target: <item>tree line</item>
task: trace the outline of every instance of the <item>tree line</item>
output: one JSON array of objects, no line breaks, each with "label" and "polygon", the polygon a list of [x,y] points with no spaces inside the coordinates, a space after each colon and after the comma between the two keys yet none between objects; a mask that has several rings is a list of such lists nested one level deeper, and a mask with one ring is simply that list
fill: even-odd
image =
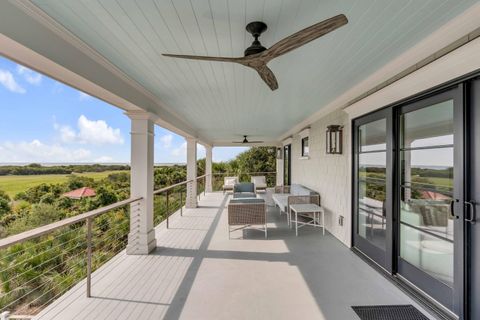
[{"label": "tree line", "polygon": [[73,165],[66,165],[44,166],[40,164],[33,163],[23,166],[17,166],[13,165],[3,166],[0,167],[0,176],[11,175],[33,175],[56,174],[69,174],[73,173],[96,172],[100,172],[122,170],[128,170],[131,168],[127,165],[123,165],[117,164],[113,165],[97,164]]}]

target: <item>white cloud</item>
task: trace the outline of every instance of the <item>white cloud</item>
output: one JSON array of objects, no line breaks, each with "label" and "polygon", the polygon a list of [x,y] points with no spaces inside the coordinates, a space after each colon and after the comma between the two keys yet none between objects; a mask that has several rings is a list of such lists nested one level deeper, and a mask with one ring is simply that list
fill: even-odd
[{"label": "white cloud", "polygon": [[105,163],[112,162],[113,160],[113,158],[108,156],[102,156],[94,160],[94,162],[99,163]]},{"label": "white cloud", "polygon": [[88,99],[93,98],[88,94],[83,92],[79,92],[79,98],[81,101],[90,100]]},{"label": "white cloud", "polygon": [[14,77],[10,71],[0,69],[0,84],[10,91],[15,93],[19,93],[23,94],[27,91],[17,83]]},{"label": "white cloud", "polygon": [[81,148],[66,148],[60,145],[56,144],[51,145],[45,144],[40,141],[35,139],[30,142],[23,141],[18,143],[6,142],[0,144],[0,162],[67,162],[86,161],[91,154],[91,151]]},{"label": "white cloud", "polygon": [[79,131],[78,135],[79,141],[83,143],[98,144],[123,144],[124,140],[121,134],[120,129],[115,129],[111,127],[103,120],[91,120],[87,119],[83,114],[79,118],[77,123]]},{"label": "white cloud", "polygon": [[171,147],[172,146],[173,136],[172,134],[168,134],[160,137],[160,142],[162,143],[162,147],[167,149]]},{"label": "white cloud", "polygon": [[186,152],[187,144],[186,142],[183,142],[179,147],[175,148],[171,151],[171,154],[176,157],[185,156],[186,156]]},{"label": "white cloud", "polygon": [[29,83],[33,85],[38,85],[41,83],[42,79],[42,75],[26,67],[19,65],[17,65],[17,72],[20,76],[21,74],[25,80]]},{"label": "white cloud", "polygon": [[62,142],[69,143],[75,142],[77,136],[75,132],[70,126],[64,125],[60,125],[56,123],[54,123],[54,129],[57,130],[60,135],[60,139]]},{"label": "white cloud", "polygon": [[60,140],[65,143],[75,143],[99,145],[110,144],[123,144],[124,140],[119,129],[115,129],[111,127],[103,120],[90,120],[82,114],[77,121],[78,133],[68,125],[61,125],[55,122],[54,125],[54,129],[58,132]]}]

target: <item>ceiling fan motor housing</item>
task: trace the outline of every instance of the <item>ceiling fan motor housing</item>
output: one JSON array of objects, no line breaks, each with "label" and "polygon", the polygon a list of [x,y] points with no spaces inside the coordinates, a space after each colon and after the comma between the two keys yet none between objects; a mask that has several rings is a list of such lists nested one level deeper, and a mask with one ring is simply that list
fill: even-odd
[{"label": "ceiling fan motor housing", "polygon": [[255,54],[257,54],[266,50],[266,48],[262,46],[258,38],[261,34],[267,30],[267,26],[265,23],[258,21],[257,21],[249,23],[246,27],[246,29],[255,39],[250,47],[249,47],[244,51],[244,55],[247,56]]}]

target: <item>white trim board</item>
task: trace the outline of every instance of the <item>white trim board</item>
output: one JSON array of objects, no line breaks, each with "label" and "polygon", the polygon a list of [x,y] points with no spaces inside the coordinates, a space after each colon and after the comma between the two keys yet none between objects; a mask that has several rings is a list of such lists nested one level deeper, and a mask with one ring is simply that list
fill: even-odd
[{"label": "white trim board", "polygon": [[443,83],[474,71],[480,69],[480,38],[477,38],[447,55],[433,62],[405,77],[363,99],[344,109],[352,119],[364,114],[368,113],[405,98],[442,84]]}]

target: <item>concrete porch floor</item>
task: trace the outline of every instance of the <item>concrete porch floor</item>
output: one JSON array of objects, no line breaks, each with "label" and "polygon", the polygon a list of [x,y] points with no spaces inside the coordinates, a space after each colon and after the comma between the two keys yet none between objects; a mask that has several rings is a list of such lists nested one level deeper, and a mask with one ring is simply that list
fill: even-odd
[{"label": "concrete porch floor", "polygon": [[323,237],[319,229],[308,227],[300,229],[298,238],[287,226],[285,215],[279,216],[277,209],[269,208],[269,237],[265,241],[263,232],[253,230],[232,232],[232,240],[228,239],[226,208],[228,197],[218,193],[211,193],[202,198],[197,209],[186,210],[182,218],[177,214],[171,217],[168,231],[162,224],[156,229],[159,248],[149,256],[127,256],[123,251],[92,275],[92,298],[86,299],[84,282],[80,283],[40,313],[35,319],[270,319],[359,319],[350,307],[354,305],[412,304],[424,312],[416,303],[327,232]]}]

